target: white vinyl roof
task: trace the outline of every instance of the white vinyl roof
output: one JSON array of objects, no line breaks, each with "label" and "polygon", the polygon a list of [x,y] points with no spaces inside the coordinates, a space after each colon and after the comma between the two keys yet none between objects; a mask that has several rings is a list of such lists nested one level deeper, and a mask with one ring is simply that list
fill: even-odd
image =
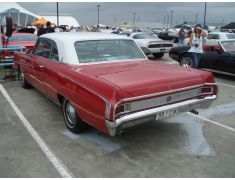
[{"label": "white vinyl roof", "polygon": [[20,13],[24,13],[32,16],[38,19],[40,16],[38,16],[38,15],[31,12],[25,9],[17,3],[13,2],[0,2],[0,13],[2,13],[14,8],[15,9],[19,10]]},{"label": "white vinyl roof", "polygon": [[56,43],[58,50],[59,58],[62,62],[70,64],[79,64],[79,63],[75,47],[74,48],[74,44],[78,41],[100,40],[130,40],[134,41],[130,38],[114,34],[110,34],[98,32],[59,32],[57,33],[48,33],[41,36],[38,38],[47,38],[52,40]]},{"label": "white vinyl roof", "polygon": [[[78,22],[74,17],[70,16],[59,16],[59,25],[68,25],[69,27],[73,26],[74,27],[78,27],[80,26]],[[43,17],[48,21],[57,25],[57,16],[41,16]]]}]

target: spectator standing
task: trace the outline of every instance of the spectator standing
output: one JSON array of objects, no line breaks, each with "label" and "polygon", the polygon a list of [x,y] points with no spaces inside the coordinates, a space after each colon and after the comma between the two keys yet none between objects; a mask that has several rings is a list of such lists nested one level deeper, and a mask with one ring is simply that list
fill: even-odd
[{"label": "spectator standing", "polygon": [[205,30],[203,30],[201,25],[199,24],[197,24],[194,29],[194,32],[192,32],[189,41],[189,45],[190,43],[191,47],[188,52],[191,52],[192,54],[192,61],[193,59],[192,66],[194,68],[198,68],[198,65],[203,52],[203,44],[204,39],[208,36],[208,32]]},{"label": "spectator standing", "polygon": [[51,27],[51,22],[49,21],[47,21],[45,31],[45,33],[51,33],[55,32],[54,28]]},{"label": "spectator standing", "polygon": [[38,25],[36,26],[37,30],[37,35],[38,37],[44,34],[45,34],[45,30],[43,26],[44,25]]},{"label": "spectator standing", "polygon": [[183,26],[181,26],[181,29],[179,31],[179,46],[183,46],[184,45],[184,41],[186,37],[186,32]]}]

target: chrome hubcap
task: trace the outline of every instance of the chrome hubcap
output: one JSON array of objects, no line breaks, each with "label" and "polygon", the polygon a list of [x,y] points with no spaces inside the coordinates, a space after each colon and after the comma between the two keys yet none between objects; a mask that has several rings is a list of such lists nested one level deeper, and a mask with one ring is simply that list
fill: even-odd
[{"label": "chrome hubcap", "polygon": [[72,128],[73,127],[76,125],[76,111],[73,106],[72,106],[70,102],[68,102],[66,103],[65,112],[66,118],[68,122],[68,124],[67,122],[68,126]]},{"label": "chrome hubcap", "polygon": [[25,76],[23,72],[21,72],[20,77],[20,81],[23,86],[25,83]]},{"label": "chrome hubcap", "polygon": [[186,68],[191,67],[192,67],[192,59],[189,57],[184,57],[181,59],[181,63],[183,67],[188,67]]}]

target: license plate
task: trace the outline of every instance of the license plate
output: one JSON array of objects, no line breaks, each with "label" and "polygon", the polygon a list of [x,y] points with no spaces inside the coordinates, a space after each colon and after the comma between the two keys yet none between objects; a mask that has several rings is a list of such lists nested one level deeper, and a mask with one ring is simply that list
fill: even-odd
[{"label": "license plate", "polygon": [[177,109],[173,109],[165,111],[164,111],[157,113],[155,119],[158,120],[168,118],[174,116],[178,113],[179,110]]},{"label": "license plate", "polygon": [[165,52],[165,49],[160,49],[161,52]]}]

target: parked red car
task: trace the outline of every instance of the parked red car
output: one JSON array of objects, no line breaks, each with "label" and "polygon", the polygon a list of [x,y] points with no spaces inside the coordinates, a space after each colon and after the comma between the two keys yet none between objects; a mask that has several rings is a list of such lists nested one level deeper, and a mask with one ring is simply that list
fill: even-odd
[{"label": "parked red car", "polygon": [[[2,40],[4,48],[7,44],[8,48],[10,46],[22,46],[26,49],[32,50],[34,47],[37,40],[37,36],[33,34],[29,33],[13,33],[11,37],[8,40],[8,44],[7,41],[6,36],[2,36]],[[14,51],[4,51],[4,54],[2,54],[6,57],[10,57],[12,58],[14,54]]]},{"label": "parked red car", "polygon": [[199,108],[208,108],[212,102],[216,99],[217,93],[217,86],[211,73],[203,71],[148,60],[138,45],[131,39],[127,37],[103,33],[67,33],[51,33],[40,36],[33,51],[28,54],[21,52],[15,54],[14,61],[14,69],[20,71],[20,83],[23,88],[35,87],[42,93],[58,104],[63,107],[64,120],[69,130],[76,133],[82,131],[85,123],[89,124],[103,132],[112,136],[126,128],[152,120],[168,118],[180,112],[190,111]]}]

